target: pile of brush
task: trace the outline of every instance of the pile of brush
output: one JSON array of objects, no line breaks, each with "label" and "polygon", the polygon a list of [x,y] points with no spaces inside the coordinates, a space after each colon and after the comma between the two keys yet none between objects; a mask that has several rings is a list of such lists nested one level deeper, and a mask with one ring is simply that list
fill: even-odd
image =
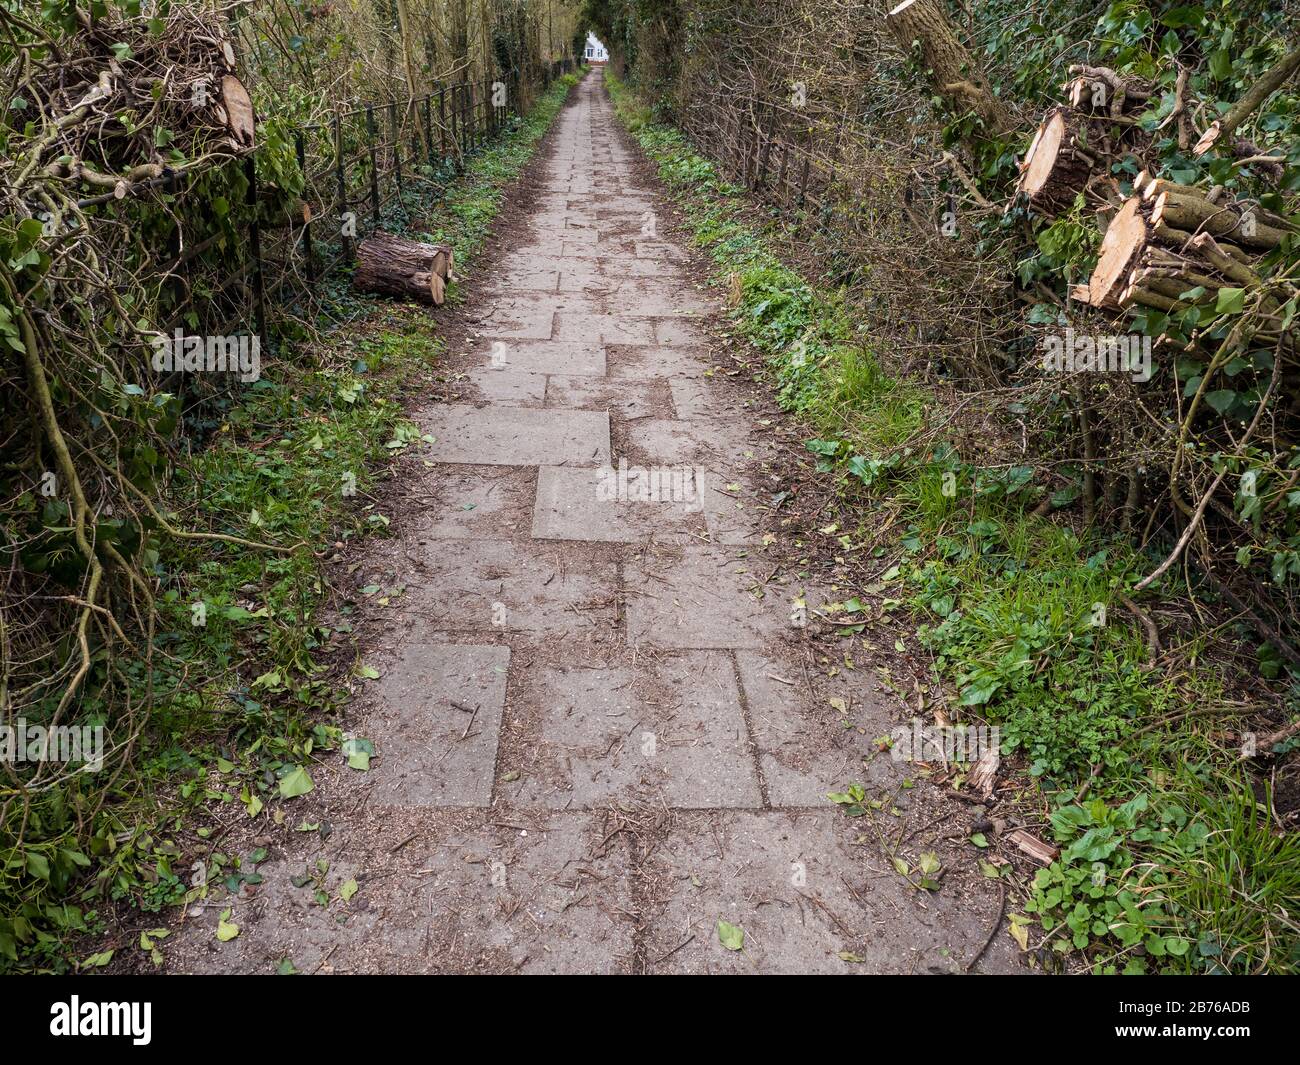
[{"label": "pile of brush", "polygon": [[24,91],[32,97],[23,111],[29,118],[26,141],[9,159],[8,184],[22,186],[39,174],[54,178],[79,196],[108,191],[120,199],[140,186],[175,172],[197,170],[252,150],[255,140],[255,115],[249,93],[235,73],[235,52],[220,13],[175,4],[167,17],[95,18],[78,6],[79,32],[29,52],[32,60]]}]

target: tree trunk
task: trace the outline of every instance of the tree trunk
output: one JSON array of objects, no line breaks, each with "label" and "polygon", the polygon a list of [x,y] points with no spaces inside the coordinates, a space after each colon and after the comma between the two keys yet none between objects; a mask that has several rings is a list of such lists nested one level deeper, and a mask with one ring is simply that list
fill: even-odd
[{"label": "tree trunk", "polygon": [[886,22],[901,48],[910,55],[914,42],[919,44],[921,56],[937,91],[949,100],[956,111],[974,109],[991,133],[1005,133],[1015,126],[1014,120],[1003,104],[992,92],[986,79],[970,54],[960,42],[941,0],[903,0],[886,15]]},{"label": "tree trunk", "polygon": [[248,92],[240,80],[232,74],[226,74],[221,79],[221,97],[218,114],[230,132],[232,146],[238,151],[244,151],[254,146],[256,122],[254,108]]}]

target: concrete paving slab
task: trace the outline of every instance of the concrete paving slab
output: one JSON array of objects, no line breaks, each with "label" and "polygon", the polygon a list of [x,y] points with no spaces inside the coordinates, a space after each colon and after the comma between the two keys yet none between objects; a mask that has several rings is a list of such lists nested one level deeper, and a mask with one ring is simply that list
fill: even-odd
[{"label": "concrete paving slab", "polygon": [[529,524],[535,481],[532,471],[525,468],[494,466],[441,466],[435,481],[430,483],[431,493],[418,520],[421,541],[451,539],[511,539]]},{"label": "concrete paving slab", "polygon": [[693,468],[651,471],[627,464],[602,468],[542,467],[539,471],[532,530],[533,539],[631,543],[648,542],[687,544],[702,539],[706,531],[702,497]]},{"label": "concrete paving slab", "polygon": [[655,343],[660,345],[691,347],[706,350],[714,346],[716,342],[710,336],[706,328],[699,322],[682,318],[660,318],[655,321]]},{"label": "concrete paving slab", "polygon": [[481,403],[505,406],[526,406],[541,407],[544,402],[546,380],[544,376],[534,373],[482,368],[466,374],[465,379],[479,394]]},{"label": "concrete paving slab", "polygon": [[708,420],[723,416],[727,411],[716,389],[709,384],[705,378],[673,378],[669,383],[676,417],[680,420]]},{"label": "concrete paving slab", "polygon": [[553,375],[547,379],[546,402],[549,407],[603,410],[620,415],[623,419],[635,419],[647,417],[664,407],[663,397],[666,387],[662,381],[616,381],[596,376],[573,376]]},{"label": "concrete paving slab", "polygon": [[675,245],[661,241],[641,241],[636,244],[636,256],[640,259],[646,259],[658,262],[681,262],[687,259],[686,254]]},{"label": "concrete paving slab", "polygon": [[368,715],[366,736],[375,744],[377,758],[371,762],[375,801],[388,806],[485,806],[490,803],[510,653],[506,646],[410,643],[403,645],[378,682],[377,707]]},{"label": "concrete paving slab", "polygon": [[412,622],[417,632],[473,632],[503,635],[517,632],[539,634],[605,632],[613,623],[617,584],[614,562],[596,558],[565,562],[551,545],[489,541],[451,540],[430,542],[424,550],[422,614]]},{"label": "concrete paving slab", "polygon": [[664,281],[641,278],[624,278],[612,285],[610,297],[624,314],[635,317],[678,317],[697,319],[711,310],[709,303],[690,289],[682,285]]},{"label": "concrete paving slab", "polygon": [[557,808],[598,806],[632,794],[659,795],[673,808],[756,807],[762,800],[728,653],[697,652],[678,655],[642,658],[636,665],[606,668],[546,666],[534,671],[528,693],[514,705],[514,712],[540,718],[540,740],[531,763],[511,801],[526,804],[540,803]]},{"label": "concrete paving slab", "polygon": [[649,344],[654,342],[654,329],[651,321],[626,318],[610,314],[593,314],[565,311],[559,311],[556,316],[554,339],[564,341],[577,341],[604,345],[623,344]]},{"label": "concrete paving slab", "polygon": [[629,645],[681,649],[734,648],[761,648],[782,637],[789,626],[789,605],[764,596],[762,579],[745,559],[719,548],[665,548],[630,559],[624,566],[624,584],[628,591],[625,615]]},{"label": "concrete paving slab", "polygon": [[422,430],[436,438],[428,448],[426,457],[435,462],[494,465],[586,465],[608,461],[610,453],[608,416],[605,412],[530,408],[478,408],[473,406],[448,404],[431,408],[422,416]]},{"label": "concrete paving slab", "polygon": [[[797,664],[769,653],[737,651],[737,666],[770,803],[775,807],[825,807],[829,791],[843,791],[848,782],[846,774],[859,783],[863,780],[863,758],[873,762],[879,754],[872,740],[890,731],[889,715],[873,709],[874,697],[864,704],[863,687],[838,677],[832,691],[819,691],[817,699],[810,698]],[[837,710],[829,701],[836,697],[845,710]]]},{"label": "concrete paving slab", "polygon": [[512,338],[549,339],[553,333],[554,313],[542,306],[529,308],[507,309],[495,309],[481,320],[480,327],[484,333],[495,337]]},{"label": "concrete paving slab", "polygon": [[500,292],[508,296],[523,292],[535,291],[549,294],[558,292],[558,269],[533,269],[517,266],[493,278],[494,291]]},{"label": "concrete paving slab", "polygon": [[476,344],[474,352],[487,372],[509,371],[528,374],[555,374],[585,376],[603,376],[606,372],[606,358],[603,346],[598,342],[549,340],[545,341],[511,340],[497,340],[485,338]]},{"label": "concrete paving slab", "polygon": [[606,347],[607,375],[612,379],[648,380],[703,377],[712,365],[707,352],[699,352],[693,349],[641,344],[628,345],[613,344]]},{"label": "concrete paving slab", "polygon": [[[959,973],[965,960],[981,947],[998,909],[997,887],[990,886],[974,906],[970,900],[918,892],[857,841],[861,835],[839,811],[829,810],[819,813],[749,812],[684,814],[649,860],[661,875],[664,895],[645,932],[646,947],[650,972],[688,974],[796,973],[800,974]],[[721,944],[716,924],[721,919],[744,930],[744,950],[730,951]],[[1006,947],[991,951],[986,968],[1005,968]],[[841,951],[861,960],[843,960]]]},{"label": "concrete paving slab", "polygon": [[746,460],[745,452],[755,452],[760,445],[750,441],[747,424],[736,419],[684,421],[648,418],[629,423],[626,433],[627,445],[638,457],[651,463],[670,464],[688,463],[702,465],[714,469],[735,467]]},{"label": "concrete paving slab", "polygon": [[706,471],[702,477],[704,511],[711,541],[722,545],[739,546],[761,543],[765,532],[769,530],[772,524],[770,513],[759,509],[735,487],[739,483],[730,480],[716,472]]}]

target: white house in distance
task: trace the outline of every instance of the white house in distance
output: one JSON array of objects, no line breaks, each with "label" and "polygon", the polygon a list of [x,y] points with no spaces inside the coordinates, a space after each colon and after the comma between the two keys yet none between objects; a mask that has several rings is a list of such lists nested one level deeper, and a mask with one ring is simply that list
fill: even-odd
[{"label": "white house in distance", "polygon": [[608,52],[604,45],[596,38],[594,34],[589,32],[587,38],[585,48],[585,58],[589,63],[602,64],[608,61]]}]

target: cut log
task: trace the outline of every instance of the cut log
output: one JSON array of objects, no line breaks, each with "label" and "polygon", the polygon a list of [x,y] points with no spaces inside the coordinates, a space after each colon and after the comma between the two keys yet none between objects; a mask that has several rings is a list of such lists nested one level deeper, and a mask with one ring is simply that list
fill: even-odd
[{"label": "cut log", "polygon": [[973,109],[993,133],[1004,133],[1014,127],[1014,120],[1004,104],[995,96],[982,72],[969,52],[959,41],[945,5],[939,0],[902,0],[886,15],[886,23],[901,48],[910,56],[914,42],[918,44],[924,65],[930,71],[934,87],[959,111]]},{"label": "cut log", "polygon": [[251,98],[241,81],[231,73],[221,78],[221,98],[217,113],[224,113],[223,123],[229,131],[232,145],[240,151],[253,148],[255,143],[256,118]]},{"label": "cut log", "polygon": [[[1104,112],[1094,113],[1086,108],[1059,105],[1047,112],[1021,164],[1021,175],[1015,191],[1028,197],[1031,208],[1048,219],[1072,206],[1079,193],[1087,192],[1096,184],[1097,198],[1109,202],[1118,197],[1119,185],[1112,172],[1112,162],[1130,155],[1145,160],[1152,146],[1152,134],[1131,122],[1117,126],[1116,120]],[[1149,177],[1145,169],[1138,176],[1135,186],[1140,187]],[[1078,87],[1071,83],[1071,96],[1078,96]],[[1106,68],[1080,68],[1089,70]]]},{"label": "cut log", "polygon": [[[1215,307],[1218,293],[1225,288],[1244,289],[1255,316],[1254,339],[1269,346],[1278,342],[1289,357],[1300,347],[1294,326],[1281,309],[1296,294],[1296,286],[1284,278],[1266,279],[1256,264],[1267,249],[1265,244],[1283,232],[1248,220],[1254,204],[1223,197],[1213,204],[1199,188],[1176,185],[1160,178],[1138,183],[1143,193],[1129,198],[1109,226],[1089,285],[1076,287],[1071,295],[1093,306],[1121,309],[1135,304],[1173,313],[1197,304]],[[1289,221],[1270,215],[1275,219],[1291,230]]]},{"label": "cut log", "polygon": [[1067,96],[1072,107],[1117,120],[1132,111],[1141,110],[1155,93],[1151,86],[1135,79],[1123,77],[1110,68],[1084,65],[1072,65],[1068,70],[1076,77],[1066,85]]},{"label": "cut log", "polygon": [[1190,191],[1167,190],[1158,193],[1154,200],[1150,216],[1151,225],[1164,225],[1189,232],[1207,232],[1216,237],[1225,238],[1241,246],[1267,251],[1277,246],[1285,235],[1282,230],[1266,224],[1250,208],[1231,204],[1212,204]]},{"label": "cut log", "polygon": [[1028,198],[1031,208],[1050,217],[1069,208],[1086,185],[1096,163],[1096,157],[1087,150],[1090,127],[1068,108],[1057,108],[1049,112],[1040,126],[1022,164],[1017,190]]},{"label": "cut log", "polygon": [[454,255],[448,245],[421,243],[383,232],[376,232],[361,242],[357,249],[357,269],[352,283],[357,290],[374,294],[388,295],[438,305],[444,303],[446,281],[453,277]]},{"label": "cut log", "polygon": [[1146,244],[1148,237],[1148,224],[1141,211],[1142,200],[1137,196],[1129,198],[1109,225],[1103,240],[1097,265],[1089,281],[1089,304],[1100,307],[1116,300],[1119,292],[1125,285],[1138,254]]}]

